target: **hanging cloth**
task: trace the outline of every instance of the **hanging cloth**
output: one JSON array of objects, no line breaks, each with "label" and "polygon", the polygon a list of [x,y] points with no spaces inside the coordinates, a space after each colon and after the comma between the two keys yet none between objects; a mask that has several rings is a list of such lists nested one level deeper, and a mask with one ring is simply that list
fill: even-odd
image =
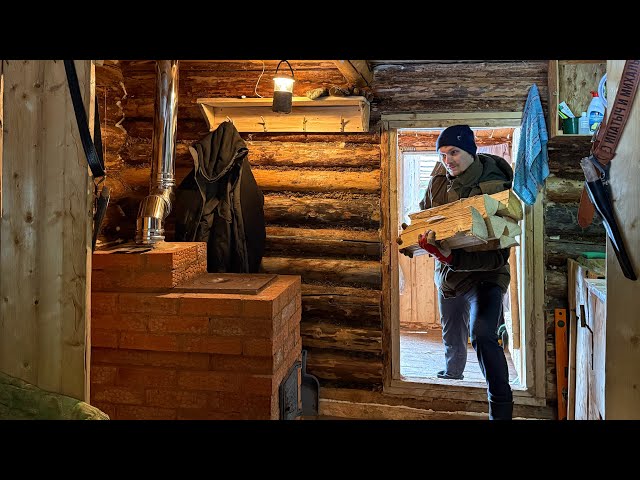
[{"label": "hanging cloth", "polygon": [[529,91],[524,110],[521,128],[520,141],[517,148],[513,190],[523,202],[532,206],[536,200],[538,190],[543,186],[545,180],[549,174],[547,145],[548,141],[545,119],[540,99],[539,91],[537,85],[533,84]]}]

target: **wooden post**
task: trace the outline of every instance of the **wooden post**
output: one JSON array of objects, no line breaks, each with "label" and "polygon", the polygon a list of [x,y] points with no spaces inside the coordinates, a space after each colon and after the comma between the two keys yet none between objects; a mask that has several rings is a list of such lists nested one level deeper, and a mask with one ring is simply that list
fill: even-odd
[{"label": "wooden post", "polygon": [[569,323],[568,327],[569,339],[568,366],[568,383],[567,406],[567,420],[575,420],[576,372],[577,338],[577,323],[576,300],[576,275],[579,265],[574,259],[567,259],[568,289]]},{"label": "wooden post", "polygon": [[373,80],[373,74],[366,60],[335,60],[334,62],[339,71],[343,74],[349,85],[353,85],[360,87],[370,86]]},{"label": "wooden post", "polygon": [[[71,396],[87,402],[89,398],[89,331],[92,211],[92,183],[79,136],[62,60],[10,60],[3,62],[4,90],[2,100],[4,107],[3,129],[5,133],[2,149],[2,182],[3,200],[0,230],[1,259],[0,264],[0,370],[46,390]],[[92,61],[76,61],[78,76],[88,114],[89,125],[93,126],[94,69]]]},{"label": "wooden post", "polygon": [[520,321],[519,294],[517,272],[518,267],[515,249],[513,247],[510,251],[509,265],[510,264],[510,308],[512,327],[512,345],[513,349],[520,349]]},{"label": "wooden post", "polygon": [[[400,358],[399,349],[399,326],[392,325],[392,306],[399,305],[399,299],[394,302],[394,287],[398,282],[393,280],[393,264],[392,255],[396,255],[396,251],[391,249],[392,228],[390,214],[392,206],[391,189],[391,167],[390,134],[389,129],[383,126],[380,142],[381,156],[381,195],[380,199],[381,221],[380,227],[382,247],[381,270],[381,277],[382,291],[381,300],[382,346],[382,354],[383,384],[389,386],[395,375],[399,375],[400,369],[399,362]],[[397,337],[393,336],[397,333]]]},{"label": "wooden post", "polygon": [[[4,61],[0,61],[0,219],[2,216],[2,175],[3,167],[2,169],[3,151],[3,134],[4,130],[3,125],[3,108],[4,100],[3,102],[4,94]],[[0,241],[0,247],[1,245],[1,239]]]},{"label": "wooden post", "polygon": [[568,347],[567,334],[566,309],[555,309],[554,313],[555,329],[556,365],[558,415],[558,420],[566,420],[567,410],[568,376]]}]

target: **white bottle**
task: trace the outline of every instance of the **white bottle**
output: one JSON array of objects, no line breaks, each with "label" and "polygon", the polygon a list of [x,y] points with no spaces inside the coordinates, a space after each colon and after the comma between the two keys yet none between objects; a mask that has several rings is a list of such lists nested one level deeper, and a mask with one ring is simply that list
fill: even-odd
[{"label": "white bottle", "polygon": [[579,128],[578,133],[583,135],[590,134],[589,121],[588,117],[587,116],[587,112],[582,112],[581,116],[579,119]]},{"label": "white bottle", "polygon": [[598,128],[604,116],[605,110],[604,104],[596,91],[591,91],[592,99],[588,107],[587,115],[589,122],[589,128],[591,133],[594,133]]}]

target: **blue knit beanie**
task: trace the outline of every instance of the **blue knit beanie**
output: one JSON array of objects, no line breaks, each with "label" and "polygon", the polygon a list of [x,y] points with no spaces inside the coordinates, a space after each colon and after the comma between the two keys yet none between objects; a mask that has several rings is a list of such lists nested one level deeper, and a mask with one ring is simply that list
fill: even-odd
[{"label": "blue knit beanie", "polygon": [[472,156],[476,154],[477,148],[474,138],[474,133],[468,125],[455,125],[447,128],[441,132],[436,142],[436,150],[443,146],[456,146],[472,155]]}]

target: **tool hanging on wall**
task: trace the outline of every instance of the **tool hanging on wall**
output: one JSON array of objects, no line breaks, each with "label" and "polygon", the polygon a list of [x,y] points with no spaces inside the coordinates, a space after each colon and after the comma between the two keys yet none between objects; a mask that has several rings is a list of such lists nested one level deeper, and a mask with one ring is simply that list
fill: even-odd
[{"label": "tool hanging on wall", "polygon": [[602,218],[604,226],[624,275],[628,278],[635,281],[637,277],[627,253],[614,213],[611,195],[609,190],[610,172],[610,162],[616,153],[616,149],[620,139],[631,110],[640,79],[640,60],[626,60],[616,96],[610,111],[606,113],[607,120],[604,130],[601,124],[595,136],[591,151],[591,155],[582,159],[581,163],[586,180],[581,196],[578,212],[578,224],[584,229],[591,224],[596,209]]}]

